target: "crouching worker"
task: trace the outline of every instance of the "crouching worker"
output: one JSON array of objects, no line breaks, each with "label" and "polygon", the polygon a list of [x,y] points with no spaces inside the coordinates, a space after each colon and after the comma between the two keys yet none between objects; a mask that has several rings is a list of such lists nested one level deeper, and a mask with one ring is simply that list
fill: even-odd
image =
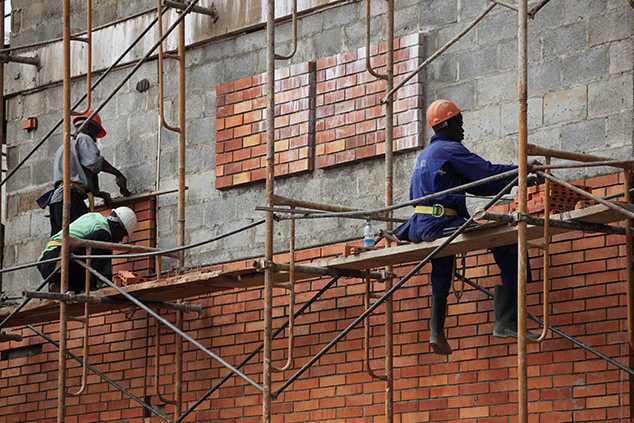
[{"label": "crouching worker", "polygon": [[[422,151],[417,160],[410,185],[410,199],[415,199],[518,168],[513,165],[493,164],[468,150],[462,143],[464,136],[462,111],[452,101],[438,99],[427,108],[427,123],[436,132],[427,147]],[[445,229],[459,227],[470,217],[466,207],[465,192],[459,192],[419,203],[410,221],[408,236],[412,242],[432,241],[446,235]],[[502,285],[495,286],[494,303],[495,324],[493,335],[499,337],[517,337],[517,273],[518,269],[517,244],[489,249],[501,271]],[[431,283],[432,287],[430,344],[435,354],[448,355],[453,352],[446,339],[444,327],[447,309],[447,299],[454,274],[454,255],[432,259]],[[466,192],[477,195],[496,195],[513,180],[514,175],[503,179],[474,187]]]},{"label": "crouching worker", "polygon": [[[120,243],[125,236],[131,236],[136,227],[137,218],[134,212],[128,207],[119,207],[112,210],[109,216],[105,217],[99,213],[87,213],[71,223],[69,227],[69,237],[108,242]],[[85,277],[86,269],[71,260],[69,270],[69,289],[77,293],[83,292],[85,287]],[[38,261],[46,260],[59,257],[61,252],[62,230],[50,238]],[[104,276],[108,278],[112,276],[111,258],[97,258],[91,260],[91,267]],[[37,266],[43,278],[47,278],[61,263],[59,262],[44,263]],[[59,273],[49,284],[49,292],[60,292],[60,277]],[[76,255],[86,255],[86,247],[70,246],[70,253]],[[90,255],[104,255],[111,254],[110,250],[105,249],[93,248]],[[91,274],[90,290],[98,289],[98,279]]]}]

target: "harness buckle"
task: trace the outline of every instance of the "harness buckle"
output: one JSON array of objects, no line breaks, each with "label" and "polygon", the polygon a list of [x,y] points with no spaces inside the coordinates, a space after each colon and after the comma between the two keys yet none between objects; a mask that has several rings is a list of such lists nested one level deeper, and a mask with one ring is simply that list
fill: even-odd
[{"label": "harness buckle", "polygon": [[444,215],[445,211],[444,206],[441,204],[434,204],[432,207],[432,211],[431,215],[434,217],[441,217]]}]

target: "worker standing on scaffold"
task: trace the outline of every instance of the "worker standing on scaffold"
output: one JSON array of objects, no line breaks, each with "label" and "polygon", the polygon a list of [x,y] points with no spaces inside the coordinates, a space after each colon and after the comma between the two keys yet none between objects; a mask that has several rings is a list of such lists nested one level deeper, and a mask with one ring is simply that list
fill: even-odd
[{"label": "worker standing on scaffold", "polygon": [[[427,109],[427,125],[436,133],[417,159],[410,186],[410,199],[420,198],[430,194],[446,190],[517,168],[513,165],[493,164],[468,150],[462,143],[464,135],[462,110],[449,100],[436,100]],[[445,228],[460,227],[469,217],[464,192],[448,195],[418,204],[410,221],[408,236],[412,242],[429,242],[446,235]],[[495,286],[494,303],[495,324],[493,334],[498,337],[517,337],[517,288],[518,254],[517,244],[490,249],[501,272],[502,285]],[[447,309],[447,299],[454,275],[454,256],[432,259],[431,284],[432,288],[430,345],[436,354],[448,355],[453,352],[446,339],[444,327]],[[466,191],[471,194],[480,195],[495,195],[513,180],[514,175],[500,180],[483,184]],[[527,277],[530,282],[530,270]]]},{"label": "worker standing on scaffold", "polygon": [[[94,196],[99,197],[103,199],[106,206],[110,208],[111,200],[109,193],[99,190],[98,173],[103,172],[114,175],[122,195],[129,197],[130,193],[127,188],[127,181],[124,175],[101,155],[96,143],[97,139],[105,136],[106,132],[102,126],[100,116],[96,114],[79,134],[71,138],[71,200],[70,221],[72,222],[89,211],[94,212]],[[63,171],[63,146],[60,146],[56,152],[54,160],[54,189],[41,196],[37,201],[41,208],[49,206],[51,230],[51,236],[55,235],[62,229]],[[93,112],[88,110],[85,114],[74,117],[73,124],[78,128]],[[89,201],[89,208],[84,201],[87,197]]]}]

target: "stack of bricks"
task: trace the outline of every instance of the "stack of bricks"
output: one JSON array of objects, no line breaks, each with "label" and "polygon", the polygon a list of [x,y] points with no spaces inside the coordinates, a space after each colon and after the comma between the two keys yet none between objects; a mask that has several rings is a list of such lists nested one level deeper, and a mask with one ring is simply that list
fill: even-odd
[{"label": "stack of bricks", "polygon": [[[585,207],[592,204],[587,197],[573,191],[565,186],[555,183],[550,183],[550,215],[559,214],[564,212],[573,210],[581,205]],[[527,211],[529,215],[543,217],[545,210],[545,184],[533,186],[527,188]],[[591,187],[576,183],[572,185],[587,192],[591,192]],[[510,207],[514,211],[518,210],[518,199],[516,196],[514,204]]]},{"label": "stack of bricks", "polygon": [[[123,240],[129,244],[147,247],[156,247],[156,230],[155,207],[156,201],[155,196],[145,200],[133,202],[125,205],[133,210],[137,217],[137,227],[131,238]],[[138,276],[144,276],[153,273],[155,268],[155,259],[152,257],[129,259],[112,259],[112,270],[114,275],[122,271],[134,272]],[[95,210],[105,215],[110,214],[110,209],[103,208]],[[120,252],[117,254],[130,254]]]},{"label": "stack of bricks", "polygon": [[[216,120],[216,174],[215,187],[219,189],[265,179],[266,161],[266,73],[216,86],[217,103]],[[307,62],[276,70],[275,75],[275,175],[280,176],[300,173],[312,170],[314,109],[311,105],[311,100],[314,96],[314,62]]]},{"label": "stack of bricks", "polygon": [[[276,70],[275,123],[275,176],[293,175],[312,171],[315,161],[317,168],[326,168],[382,155],[385,151],[385,106],[380,103],[385,94],[386,80],[374,78],[365,69],[365,47],[333,56]],[[254,76],[216,86],[216,189],[223,189],[265,179],[266,161],[266,74]],[[422,146],[423,114],[421,110],[422,98],[422,77],[419,73],[394,95],[394,152],[408,151]],[[414,34],[396,39],[394,43],[395,76],[403,76],[416,68],[422,61],[422,34]],[[385,71],[386,47],[384,43],[370,47],[370,64],[380,73]]]}]

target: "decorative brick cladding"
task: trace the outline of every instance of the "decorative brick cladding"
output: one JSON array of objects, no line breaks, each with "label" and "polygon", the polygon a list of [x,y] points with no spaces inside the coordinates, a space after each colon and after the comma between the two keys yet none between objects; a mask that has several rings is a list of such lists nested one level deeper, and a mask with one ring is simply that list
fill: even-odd
[{"label": "decorative brick cladding", "polygon": [[[366,70],[366,48],[360,48],[317,61],[316,136],[316,164],[318,168],[324,168],[384,154],[385,129],[385,106],[380,103],[385,96],[386,81],[373,76]],[[423,114],[421,110],[422,98],[422,77],[420,72],[394,95],[394,152],[405,151],[422,146],[422,134]],[[422,61],[422,34],[418,33],[399,38],[394,41],[395,85],[405,75],[416,68]],[[386,43],[370,46],[370,62],[373,69],[380,73],[385,72],[386,56]]]},{"label": "decorative brick cladding", "polygon": [[[315,158],[319,169],[382,155],[385,149],[385,106],[379,103],[385,95],[385,80],[375,78],[365,69],[365,47],[312,62],[308,62],[276,70],[275,145],[275,176],[289,175],[312,171]],[[221,189],[265,179],[266,155],[266,74],[259,75],[216,86],[217,101],[216,120],[216,188]],[[421,133],[423,122],[422,103],[422,76],[418,74],[396,93],[394,101],[394,152],[400,152],[422,147]],[[395,40],[395,81],[417,67],[422,61],[422,34],[413,34]],[[371,64],[378,72],[385,72],[386,48],[384,44],[370,46]]]},{"label": "decorative brick cladding", "polygon": [[[394,295],[394,405],[395,423],[439,422],[494,423],[517,422],[517,345],[515,340],[493,338],[493,300],[468,285],[460,302],[450,295],[446,331],[454,352],[448,359],[429,352],[430,287],[429,280],[430,265],[426,266]],[[623,236],[571,232],[555,236],[551,245],[551,325],[632,369],[634,356],[628,344],[624,246]],[[552,332],[542,344],[529,343],[527,356],[530,422],[632,422],[632,378],[625,372]],[[328,422],[383,423],[385,383],[371,378],[364,369],[363,328],[360,324],[272,402],[273,421],[281,423]],[[12,328],[25,340],[0,343],[0,422],[54,423],[56,419],[58,350],[26,328]],[[159,404],[153,390],[155,329],[142,312],[129,316],[120,312],[91,317],[90,363],[139,398],[147,392],[153,405]],[[232,290],[195,299],[203,305],[203,314],[185,314],[184,331],[234,366],[262,344],[263,290],[259,288]],[[274,391],[363,312],[364,281],[341,278],[296,320],[294,360],[288,372],[272,374]],[[91,373],[85,395],[67,399],[67,422],[145,423],[163,420],[145,417],[143,408]],[[260,423],[263,396],[253,386],[234,376],[184,421]],[[183,397],[188,408],[229,372],[185,342]],[[501,281],[491,254],[482,250],[466,254],[466,276],[490,290]],[[380,306],[370,320],[371,369],[381,375],[384,364],[384,309]],[[160,388],[164,397],[174,398],[173,335],[163,331]],[[529,313],[542,317],[542,260],[533,249],[530,258],[534,282],[527,286]],[[622,190],[622,175],[608,175],[579,182],[601,196]],[[332,245],[297,252],[297,260],[306,263],[343,254],[344,245]],[[298,307],[303,305],[331,280],[325,278],[299,282],[296,286]],[[288,298],[282,289],[274,289],[274,330],[287,320]],[[287,331],[275,338],[272,345],[273,366],[283,366],[287,356]],[[81,356],[81,323],[70,321],[68,342],[72,352]],[[260,353],[240,370],[259,383],[262,379],[262,357]],[[80,385],[81,368],[69,359],[67,386],[72,391]],[[59,325],[55,322],[36,327],[56,339]],[[393,268],[399,278],[408,273],[415,265],[406,264]],[[226,270],[250,267],[252,261],[222,265]],[[375,282],[373,289],[380,292],[385,286]],[[174,323],[174,312],[162,314]],[[288,262],[287,254],[273,260]],[[536,331],[537,325],[529,320],[528,327]],[[146,365],[148,388],[143,384]],[[173,413],[173,406],[167,405],[165,413]]]},{"label": "decorative brick cladding", "polygon": [[[217,101],[216,124],[216,174],[215,187],[219,189],[265,179],[266,161],[266,73],[216,86]],[[275,75],[276,80],[275,85],[275,175],[280,176],[310,171],[313,163],[314,108],[311,104],[314,97],[314,62],[306,62],[294,66],[278,69]]]}]

